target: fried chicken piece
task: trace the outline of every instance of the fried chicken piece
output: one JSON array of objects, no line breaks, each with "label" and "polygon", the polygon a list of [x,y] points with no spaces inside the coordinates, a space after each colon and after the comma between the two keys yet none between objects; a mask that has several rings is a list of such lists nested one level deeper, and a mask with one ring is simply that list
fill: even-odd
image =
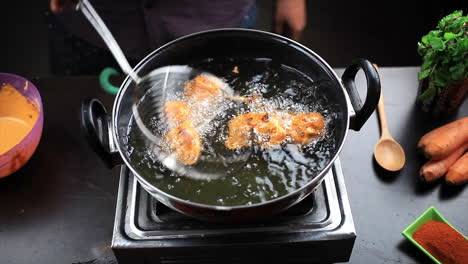
[{"label": "fried chicken piece", "polygon": [[201,153],[202,148],[202,144],[199,133],[197,132],[192,123],[193,122],[186,120],[179,126],[169,131],[165,138],[171,149],[171,150],[176,152],[177,159],[181,162],[186,165],[192,165],[196,163]]},{"label": "fried chicken piece", "polygon": [[258,115],[259,120],[254,128],[255,134],[259,136],[256,141],[266,148],[270,148],[276,145],[280,144],[286,139],[287,133],[286,129],[284,128],[284,124],[282,120],[275,115],[266,113],[262,113]]},{"label": "fried chicken piece", "polygon": [[226,147],[230,149],[235,149],[250,146],[253,141],[265,148],[270,148],[281,143],[285,140],[287,133],[282,120],[273,114],[263,113],[245,113],[237,116],[230,121],[228,125],[229,130],[228,134],[228,138],[225,143]]},{"label": "fried chicken piece", "polygon": [[211,76],[200,75],[185,84],[185,95],[189,97],[193,97],[196,101],[201,101],[221,95],[222,91],[221,90],[223,83],[221,79]]},{"label": "fried chicken piece", "polygon": [[306,144],[310,142],[314,139],[322,134],[324,130],[325,126],[325,122],[324,118],[321,114],[317,113],[298,113],[300,114],[295,114],[291,122],[291,126],[288,130],[288,135],[290,136],[294,143],[302,144]]},{"label": "fried chicken piece", "polygon": [[164,106],[164,112],[166,116],[172,125],[176,125],[180,124],[189,118],[191,111],[189,107],[185,102],[179,101],[168,101]]},{"label": "fried chicken piece", "polygon": [[225,143],[226,147],[230,149],[235,149],[244,147],[250,145],[252,136],[251,133],[256,122],[256,117],[254,113],[245,113],[247,114],[242,114],[235,117],[228,123],[228,138]]}]

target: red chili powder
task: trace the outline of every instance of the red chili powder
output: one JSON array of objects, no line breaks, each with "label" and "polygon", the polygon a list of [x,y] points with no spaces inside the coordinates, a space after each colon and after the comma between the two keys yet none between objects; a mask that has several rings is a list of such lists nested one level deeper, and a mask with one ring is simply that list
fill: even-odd
[{"label": "red chili powder", "polygon": [[428,221],[415,231],[412,238],[415,240],[433,256],[443,264],[459,264],[457,263],[464,264],[468,263],[468,240],[462,235],[445,223],[434,221]]}]

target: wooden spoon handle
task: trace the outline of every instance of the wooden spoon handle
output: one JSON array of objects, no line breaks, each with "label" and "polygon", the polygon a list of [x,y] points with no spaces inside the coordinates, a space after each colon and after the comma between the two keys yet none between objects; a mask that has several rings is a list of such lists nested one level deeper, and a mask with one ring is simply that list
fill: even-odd
[{"label": "wooden spoon handle", "polygon": [[391,137],[388,128],[388,126],[386,114],[384,104],[383,92],[381,90],[381,93],[377,108],[378,108],[378,112],[380,123],[382,135],[382,137]]},{"label": "wooden spoon handle", "polygon": [[[383,90],[382,88],[379,101],[377,107],[380,123],[382,138],[391,138],[390,131],[389,133],[387,119],[384,104]],[[376,69],[379,70],[378,66],[375,64],[373,64]]]}]

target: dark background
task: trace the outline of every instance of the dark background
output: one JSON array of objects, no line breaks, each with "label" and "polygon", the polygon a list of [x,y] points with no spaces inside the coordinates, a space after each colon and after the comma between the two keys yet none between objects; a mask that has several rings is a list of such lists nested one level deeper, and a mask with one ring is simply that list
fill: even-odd
[{"label": "dark background", "polygon": [[[382,66],[414,66],[420,64],[420,59],[416,51],[417,41],[430,30],[434,28],[440,18],[456,9],[462,9],[462,1],[405,1],[401,0],[387,1],[347,1],[309,0],[308,5],[308,22],[302,42],[320,55],[334,67],[344,67],[357,57],[364,57]],[[50,76],[48,44],[47,34],[48,30],[44,13],[48,12],[49,0],[35,0],[31,1],[19,0],[1,0],[0,7],[2,18],[0,24],[0,30],[2,38],[0,42],[0,72],[10,72],[29,77]],[[258,12],[257,29],[272,30],[272,19],[273,1],[263,0],[257,0]]]},{"label": "dark background", "polygon": [[[36,78],[50,75],[48,56],[47,27],[43,13],[48,10],[48,0],[0,0],[1,21],[0,72],[11,72],[27,77],[41,89],[46,119],[41,144],[33,157],[21,171],[1,181],[0,189],[0,263],[92,263],[115,263],[109,249],[118,183],[118,169],[107,170],[87,145],[81,133],[77,119],[82,98],[88,96],[100,98],[110,108],[114,98],[100,89],[96,77],[64,78]],[[423,187],[414,176],[424,160],[413,149],[422,134],[440,124],[428,122],[413,105],[416,94],[410,88],[417,86],[416,68],[382,69],[382,81],[390,127],[395,138],[401,142],[408,155],[406,169],[394,175],[386,175],[372,162],[371,153],[379,135],[377,119],[375,113],[359,133],[351,131],[341,159],[358,236],[350,263],[428,263],[429,259],[401,236],[401,231],[431,205],[436,206],[447,219],[463,233],[467,234],[466,217],[468,202],[466,189],[454,192],[441,183]],[[340,1],[310,0],[308,12],[308,25],[302,42],[318,53],[334,67],[344,67],[357,57],[365,57],[383,66],[404,66],[417,65],[421,62],[416,52],[416,42],[434,26],[441,17],[461,7],[452,1]],[[258,0],[259,14],[258,29],[271,30],[272,1]],[[466,116],[466,103],[461,114]]]}]

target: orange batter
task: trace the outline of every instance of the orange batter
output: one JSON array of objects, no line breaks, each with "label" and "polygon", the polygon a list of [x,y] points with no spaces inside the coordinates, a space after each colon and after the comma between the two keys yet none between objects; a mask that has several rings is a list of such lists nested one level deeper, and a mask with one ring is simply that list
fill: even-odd
[{"label": "orange batter", "polygon": [[[0,155],[4,154],[16,145],[30,132],[38,118],[39,114],[39,107],[33,102],[31,102],[11,85],[7,84],[0,88]],[[23,89],[27,90],[27,86]]]}]

